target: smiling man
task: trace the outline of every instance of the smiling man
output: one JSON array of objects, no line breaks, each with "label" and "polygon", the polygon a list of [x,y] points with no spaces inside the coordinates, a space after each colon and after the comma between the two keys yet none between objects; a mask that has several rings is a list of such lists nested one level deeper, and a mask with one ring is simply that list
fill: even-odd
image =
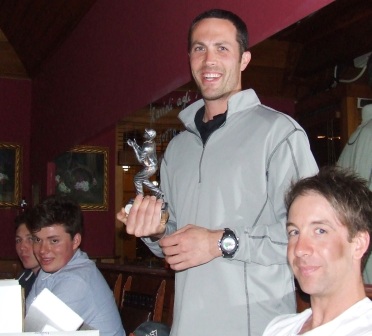
[{"label": "smiling man", "polygon": [[291,188],[286,199],[289,210],[287,225],[287,232],[289,239],[287,254],[290,265],[303,291],[311,295],[311,308],[299,314],[287,315],[278,317],[271,322],[264,334],[266,336],[307,335],[315,336],[332,335],[342,336],[372,335],[372,302],[366,297],[362,275],[362,270],[371,251],[370,239],[372,227],[372,192],[368,189],[366,181],[357,177],[346,171],[330,167],[321,169],[318,175],[300,181]]},{"label": "smiling man", "polygon": [[44,288],[48,289],[81,317],[87,325],[100,331],[100,336],[121,336],[125,335],[113,294],[105,280],[93,261],[89,260],[88,255],[79,249],[82,238],[83,216],[79,205],[65,197],[50,196],[41,203],[33,208],[28,219],[28,226],[33,235],[34,243],[33,247],[34,253],[42,269],[26,301],[26,313],[35,298]]},{"label": "smiling man", "polygon": [[161,188],[169,207],[169,220],[165,226],[160,223],[161,202],[154,197],[137,196],[127,217],[124,208],[116,217],[125,223],[127,232],[143,239],[156,256],[164,257],[176,274],[174,314],[171,336],[197,336],[234,335],[261,336],[266,325],[277,314],[295,312],[295,301],[293,277],[286,260],[287,235],[285,230],[286,212],[284,201],[284,193],[292,180],[315,174],[318,170],[304,130],[290,117],[261,104],[253,89],[242,90],[242,74],[252,58],[248,48],[248,34],[246,25],[240,17],[229,11],[221,9],[212,9],[198,15],[191,24],[189,31],[188,49],[191,72],[203,98],[180,112],[179,117],[185,127],[185,131],[174,137],[168,146],[161,164]]}]

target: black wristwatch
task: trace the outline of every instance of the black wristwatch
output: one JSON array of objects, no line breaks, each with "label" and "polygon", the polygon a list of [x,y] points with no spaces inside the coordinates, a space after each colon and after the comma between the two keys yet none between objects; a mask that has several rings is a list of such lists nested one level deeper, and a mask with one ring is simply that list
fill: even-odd
[{"label": "black wristwatch", "polygon": [[222,257],[225,258],[232,258],[237,250],[239,246],[239,240],[231,229],[227,228],[225,228],[223,234],[221,238],[218,242],[218,246],[222,253]]}]

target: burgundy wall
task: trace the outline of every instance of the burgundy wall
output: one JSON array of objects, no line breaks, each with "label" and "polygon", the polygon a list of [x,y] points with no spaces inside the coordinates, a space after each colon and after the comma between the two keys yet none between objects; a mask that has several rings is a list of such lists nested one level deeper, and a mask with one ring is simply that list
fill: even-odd
[{"label": "burgundy wall", "polygon": [[291,100],[286,98],[270,97],[260,97],[260,99],[261,103],[277,110],[291,116],[292,117],[294,117],[295,113],[295,102]]},{"label": "burgundy wall", "polygon": [[[249,0],[243,1],[207,0],[191,3],[187,0],[180,0],[176,2],[163,0],[111,1],[109,6],[106,0],[98,0],[74,32],[45,67],[42,75],[35,79],[33,84],[32,131],[33,137],[32,148],[44,148],[39,162],[52,158],[56,154],[96,134],[101,130],[114,125],[118,120],[184,84],[190,80],[186,44],[188,26],[195,15],[211,7],[222,7],[239,13],[247,23],[250,33],[250,44],[253,45],[327,4],[333,0],[278,0],[264,1]],[[59,140],[46,143],[45,138]],[[44,130],[41,137],[39,130]],[[65,137],[67,129],[69,136]],[[35,167],[41,167],[35,162]]]},{"label": "burgundy wall", "polygon": [[[43,72],[33,80],[32,87],[31,154],[30,184],[40,184],[43,197],[46,192],[47,163],[59,154],[77,144],[88,144],[86,139],[95,139],[96,144],[102,146],[109,141],[110,132],[94,138],[104,130],[112,128],[112,138],[114,133],[113,128],[118,120],[190,81],[186,44],[188,27],[193,17],[202,11],[215,6],[231,10],[237,13],[247,22],[250,33],[250,45],[255,44],[320,8],[334,0],[271,0],[265,1],[247,0],[243,1],[205,0],[191,3],[187,0],[170,1],[158,0],[114,1],[98,0],[69,38],[43,68]],[[106,212],[85,212],[87,230],[84,246],[89,254],[111,254],[113,249],[114,224],[116,211],[113,207],[114,182],[112,177],[109,184],[110,196],[110,209]],[[115,155],[110,153],[111,165],[115,164]]]},{"label": "burgundy wall", "polygon": [[84,230],[81,248],[88,253],[91,257],[96,256],[111,256],[115,254],[115,212],[115,188],[114,190],[116,156],[115,147],[115,143],[116,139],[115,134],[115,128],[111,128],[94,137],[92,140],[88,140],[83,144],[109,148],[108,159],[108,181],[109,185],[108,190],[108,211],[84,211]]},{"label": "burgundy wall", "polygon": [[[24,195],[28,201],[31,199],[29,167],[30,139],[31,92],[31,81],[25,80],[9,80],[0,78],[0,142],[7,142],[20,144],[22,147],[22,164],[21,171],[22,175],[21,180],[22,195]],[[15,256],[14,245],[14,218],[17,214],[17,210],[13,208],[0,208],[0,223],[1,227],[0,242],[0,256]]]}]

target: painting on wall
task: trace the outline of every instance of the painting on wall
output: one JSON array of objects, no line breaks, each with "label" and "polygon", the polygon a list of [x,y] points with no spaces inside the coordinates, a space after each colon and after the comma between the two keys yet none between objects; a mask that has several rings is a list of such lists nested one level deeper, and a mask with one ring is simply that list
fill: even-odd
[{"label": "painting on wall", "polygon": [[0,207],[5,207],[18,206],[20,202],[21,192],[20,177],[21,179],[21,146],[17,144],[7,143],[0,143]]},{"label": "painting on wall", "polygon": [[80,205],[83,210],[108,210],[108,148],[89,146],[77,146],[71,150],[60,155],[54,160],[55,166],[55,193],[61,195],[67,195],[76,200]]}]

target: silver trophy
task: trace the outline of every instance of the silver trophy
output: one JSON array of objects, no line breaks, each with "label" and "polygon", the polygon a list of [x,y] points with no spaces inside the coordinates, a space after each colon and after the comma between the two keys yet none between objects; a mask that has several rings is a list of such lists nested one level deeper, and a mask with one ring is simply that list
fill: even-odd
[{"label": "silver trophy", "polygon": [[[161,189],[154,185],[154,183],[150,181],[150,177],[154,175],[158,169],[158,163],[156,151],[156,144],[155,140],[156,136],[156,131],[152,129],[145,129],[144,136],[144,140],[142,146],[138,145],[135,139],[128,139],[127,142],[128,145],[133,148],[136,157],[138,161],[144,168],[136,174],[134,178],[134,184],[136,189],[136,193],[144,195],[144,190],[143,186],[146,186],[156,198],[163,200],[162,211],[161,217],[163,221],[168,219],[167,203],[164,200],[164,194]],[[133,200],[130,200],[126,206],[125,211],[129,214],[130,209],[133,203]]]}]

